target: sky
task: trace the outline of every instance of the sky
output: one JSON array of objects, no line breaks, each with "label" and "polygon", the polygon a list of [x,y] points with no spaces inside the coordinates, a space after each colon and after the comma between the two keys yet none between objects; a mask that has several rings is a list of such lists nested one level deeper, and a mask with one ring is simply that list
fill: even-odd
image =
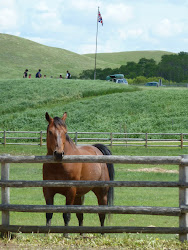
[{"label": "sky", "polygon": [[0,0],[0,33],[4,33],[14,35],[34,41],[44,45],[65,49],[80,54],[95,53],[96,49],[97,15],[99,6],[104,25],[98,22],[97,53],[103,53],[129,51],[158,50],[162,50],[177,53],[183,51],[188,53],[188,0],[115,0]]}]

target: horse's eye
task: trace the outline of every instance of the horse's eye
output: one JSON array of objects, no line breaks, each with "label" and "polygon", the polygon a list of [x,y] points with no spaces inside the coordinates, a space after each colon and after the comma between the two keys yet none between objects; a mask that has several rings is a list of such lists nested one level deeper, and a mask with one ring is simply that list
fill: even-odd
[{"label": "horse's eye", "polygon": [[49,130],[49,135],[52,135],[52,131]]}]

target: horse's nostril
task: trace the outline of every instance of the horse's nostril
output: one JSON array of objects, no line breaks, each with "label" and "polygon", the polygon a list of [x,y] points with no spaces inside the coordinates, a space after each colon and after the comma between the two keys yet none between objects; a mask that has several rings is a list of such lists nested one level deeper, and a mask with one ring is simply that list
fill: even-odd
[{"label": "horse's nostril", "polygon": [[55,159],[58,160],[62,160],[64,153],[65,152],[60,152],[54,151],[54,153],[53,154]]}]

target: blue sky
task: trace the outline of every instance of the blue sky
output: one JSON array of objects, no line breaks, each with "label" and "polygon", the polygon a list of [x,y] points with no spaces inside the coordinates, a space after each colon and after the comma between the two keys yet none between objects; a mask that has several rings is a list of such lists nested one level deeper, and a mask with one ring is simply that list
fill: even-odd
[{"label": "blue sky", "polygon": [[188,0],[156,0],[158,1],[147,0],[79,0],[0,0],[0,33],[5,33],[14,35],[29,39],[45,45],[66,49],[80,54],[89,53],[95,53],[96,28],[97,12],[99,5],[104,25],[99,24],[98,43],[98,53],[143,50],[163,50],[173,52],[188,51]]}]

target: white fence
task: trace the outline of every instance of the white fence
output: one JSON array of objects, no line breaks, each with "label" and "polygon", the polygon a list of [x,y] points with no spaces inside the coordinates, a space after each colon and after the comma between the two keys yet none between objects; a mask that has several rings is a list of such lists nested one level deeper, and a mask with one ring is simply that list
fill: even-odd
[{"label": "white fence", "polygon": [[[188,147],[188,133],[127,133],[93,132],[69,132],[70,137],[74,140],[75,144],[89,144],[97,142],[98,143],[102,143],[108,146],[133,146],[156,147]],[[39,145],[41,146],[46,144],[46,131],[0,131],[0,144],[5,145],[3,146],[16,144],[17,145]]]},{"label": "white fence", "polygon": [[[7,234],[8,232],[39,233],[45,233],[49,232],[54,233],[131,233],[146,233],[169,234],[179,234],[179,239],[182,241],[187,240],[188,234],[188,195],[187,191],[188,185],[188,156],[163,156],[159,157],[145,156],[64,156],[62,162],[102,162],[132,164],[156,164],[179,165],[179,182],[165,182],[143,181],[110,181],[106,182],[98,181],[30,181],[9,181],[9,169],[10,163],[53,163],[54,161],[53,156],[20,156],[0,155],[1,169],[1,179],[0,184],[2,192],[2,201],[0,207],[0,211],[2,211],[2,225],[0,225],[0,232]],[[179,188],[179,207],[167,207],[121,206],[77,206],[27,205],[12,205],[9,201],[9,191],[10,187],[34,187],[77,186],[81,187],[90,186],[101,186],[101,185],[117,187],[174,187]],[[100,213],[129,214],[139,214],[169,216],[179,216],[179,227],[129,227],[125,226],[121,227],[114,226],[96,227],[75,227],[53,226],[49,227],[45,226],[38,226],[10,225],[10,211],[25,212],[54,212],[58,213],[67,212],[74,213],[78,212],[89,213]]]}]

